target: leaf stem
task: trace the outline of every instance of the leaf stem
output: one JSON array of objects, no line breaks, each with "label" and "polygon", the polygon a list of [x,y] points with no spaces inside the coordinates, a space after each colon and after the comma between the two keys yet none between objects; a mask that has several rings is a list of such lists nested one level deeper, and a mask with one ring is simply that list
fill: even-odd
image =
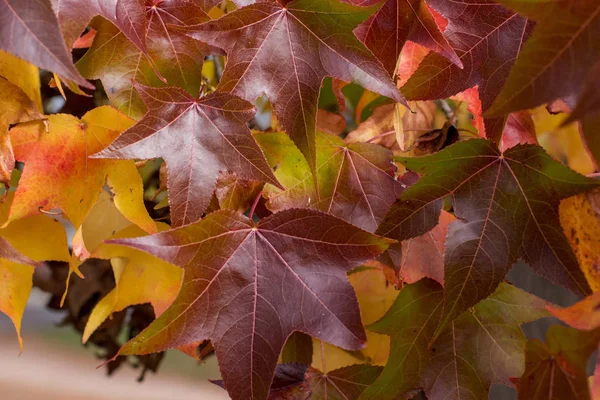
[{"label": "leaf stem", "polygon": [[375,136],[367,140],[365,143],[371,143],[376,140],[378,139],[389,135],[395,133],[395,130],[390,130],[392,131],[385,132],[381,134]]},{"label": "leaf stem", "polygon": [[249,214],[249,218],[252,219],[256,208],[260,199],[262,196],[263,190],[261,190],[256,197],[250,210]]}]

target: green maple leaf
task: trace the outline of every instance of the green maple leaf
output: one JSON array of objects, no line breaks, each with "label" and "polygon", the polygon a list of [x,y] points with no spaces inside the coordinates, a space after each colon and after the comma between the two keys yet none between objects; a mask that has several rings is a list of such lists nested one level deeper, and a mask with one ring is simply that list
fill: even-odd
[{"label": "green maple leaf", "polygon": [[443,200],[450,197],[457,220],[450,225],[444,256],[445,263],[444,316],[438,332],[463,311],[476,304],[492,293],[518,258],[523,258],[538,274],[579,294],[589,293],[590,289],[574,255],[560,227],[558,208],[560,200],[598,186],[600,182],[580,175],[552,159],[541,147],[534,145],[518,145],[502,153],[491,141],[477,139],[457,143],[436,154],[424,157],[398,159],[411,170],[425,175],[422,179],[403,193],[387,214],[377,233],[400,241],[423,234],[437,224]]},{"label": "green maple leaf", "polygon": [[524,370],[526,338],[519,325],[550,315],[545,310],[546,302],[511,285],[502,283],[493,295],[478,304],[471,310],[464,312],[445,329],[434,345],[428,346],[440,317],[443,302],[442,287],[432,280],[424,279],[414,284],[405,286],[394,304],[383,318],[369,327],[368,329],[391,336],[390,358],[380,377],[365,392],[361,398],[365,400],[395,398],[416,387],[422,387],[428,398],[464,399],[477,400],[487,398],[492,383],[511,385],[510,378],[520,376]]}]

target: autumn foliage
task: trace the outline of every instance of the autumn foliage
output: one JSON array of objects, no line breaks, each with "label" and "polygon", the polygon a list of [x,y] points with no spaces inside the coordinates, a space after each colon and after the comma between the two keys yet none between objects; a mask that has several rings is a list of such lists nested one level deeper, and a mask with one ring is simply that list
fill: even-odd
[{"label": "autumn foliage", "polygon": [[[83,339],[100,347],[110,373],[128,361],[155,372],[166,350],[175,348],[199,360],[216,355],[222,376],[213,378],[234,400],[302,400],[487,399],[493,383],[516,388],[519,399],[600,399],[600,369],[593,378],[587,362],[600,343],[600,185],[598,174],[600,147],[600,2],[591,0],[0,0],[0,310],[13,320],[22,352],[21,321],[33,285],[53,295],[49,307],[62,310]],[[548,283],[565,287],[582,300],[565,309],[511,284],[506,274],[525,263]],[[526,338],[520,325],[552,316],[562,320],[549,328],[545,341]]]}]

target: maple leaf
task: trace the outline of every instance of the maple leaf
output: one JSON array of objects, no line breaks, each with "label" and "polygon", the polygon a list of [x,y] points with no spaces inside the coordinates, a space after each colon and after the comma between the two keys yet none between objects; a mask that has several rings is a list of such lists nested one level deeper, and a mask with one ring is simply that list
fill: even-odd
[{"label": "maple leaf", "polygon": [[596,116],[599,114],[600,104],[600,88],[599,84],[600,72],[600,62],[599,60],[593,68],[592,68],[583,84],[583,87],[578,102],[568,117],[564,124],[585,118],[589,116]]},{"label": "maple leaf", "polygon": [[283,364],[294,363],[309,365],[312,363],[313,353],[313,343],[311,337],[301,332],[295,332],[287,338],[285,345],[281,353],[281,360]]},{"label": "maple leaf", "polygon": [[456,219],[451,214],[443,210],[441,210],[439,223],[430,231],[418,237],[409,239],[401,243],[401,260],[397,269],[398,276],[406,283],[414,283],[425,277],[433,279],[443,285],[444,279],[444,252],[446,239],[450,223]]},{"label": "maple leaf", "polygon": [[[33,267],[45,260],[68,261],[70,257],[66,233],[61,223],[44,215],[39,215],[19,220],[5,228],[0,229],[0,276],[2,276],[2,285],[0,285],[0,311],[8,315],[13,322],[17,333],[21,352],[23,349],[23,343],[20,332],[22,318],[32,287]],[[6,197],[4,202],[0,202],[0,225],[7,221],[10,206],[13,202],[14,192],[9,192]]]},{"label": "maple leaf", "polygon": [[416,386],[422,386],[428,398],[473,399],[487,398],[491,383],[511,384],[510,377],[520,376],[524,369],[524,353],[526,338],[520,327],[524,323],[548,316],[545,307],[547,303],[540,299],[508,284],[501,284],[493,295],[479,303],[474,308],[461,314],[445,331],[433,347],[428,347],[441,314],[443,299],[441,286],[432,280],[424,279],[416,283],[404,286],[394,304],[383,318],[367,328],[391,336],[392,342],[389,361],[378,379],[366,390],[361,399],[385,399],[396,398]]},{"label": "maple leaf", "polygon": [[592,352],[596,351],[600,335],[600,331],[581,332],[571,328],[558,325],[551,325],[546,334],[546,344],[536,339],[529,341],[526,348],[526,369],[523,375],[517,382],[517,388],[519,399],[537,400],[548,399],[575,399],[590,400],[588,382],[587,361]]},{"label": "maple leaf", "polygon": [[522,109],[527,109],[560,98],[580,98],[580,93],[585,90],[584,82],[595,65],[600,62],[600,49],[597,38],[600,34],[600,3],[594,0],[570,1],[554,1],[534,2],[519,0],[498,0],[503,4],[538,22],[532,35],[523,48],[501,92],[492,106],[487,112],[491,115],[499,115]]},{"label": "maple leaf", "polygon": [[568,198],[562,201],[559,209],[560,223],[565,234],[579,262],[581,271],[583,271],[592,290],[596,291],[600,290],[600,276],[598,272],[600,265],[600,207],[600,190],[594,190],[593,191]]},{"label": "maple leaf", "polygon": [[192,37],[225,50],[229,57],[218,90],[231,92],[250,101],[264,94],[272,101],[275,113],[287,132],[306,158],[312,171],[316,173],[317,153],[315,142],[317,106],[320,86],[324,78],[330,76],[348,82],[355,82],[370,90],[402,102],[404,99],[382,66],[354,35],[351,30],[367,18],[376,9],[355,6],[334,0],[324,0],[317,2],[310,0],[295,0],[283,6],[277,3],[263,2],[239,9],[216,20],[185,29]]},{"label": "maple leaf", "polygon": [[1,0],[0,6],[0,48],[16,56],[42,68],[55,72],[67,78],[88,89],[95,88],[79,74],[74,66],[61,34],[57,19],[48,0]]},{"label": "maple leaf", "polygon": [[48,130],[42,122],[17,125],[10,132],[16,159],[25,163],[24,170],[15,194],[15,200],[12,204],[7,224],[22,218],[41,213],[40,209],[48,211],[54,208],[60,208],[77,229],[93,205],[106,181],[115,195],[115,202],[120,211],[131,221],[150,233],[156,231],[155,225],[144,207],[142,182],[133,161],[93,160],[87,156],[103,149],[124,130],[133,124],[133,121],[112,107],[104,106],[93,109],[85,114],[81,120],[71,115],[61,114],[47,116]]},{"label": "maple leaf", "polygon": [[434,281],[428,279],[424,279],[414,284],[404,286],[393,305],[380,320],[368,326],[370,331],[388,335],[392,338],[388,362],[380,376],[363,394],[362,399],[386,399],[395,398],[414,387],[428,359],[427,345],[431,339],[442,310],[443,291],[440,285]]},{"label": "maple leaf", "polygon": [[[394,302],[398,294],[398,290],[388,282],[381,266],[372,261],[353,270],[347,275],[358,300],[363,325],[367,325],[380,319]],[[342,368],[349,365],[368,362],[372,364],[383,365],[387,362],[390,345],[389,337],[372,331],[366,330],[367,346],[361,350],[349,351],[314,339],[314,354],[313,361],[309,364],[322,371],[328,371]]]},{"label": "maple leaf", "polygon": [[[354,31],[357,36],[373,53],[382,63],[390,76],[394,76],[401,51],[408,40],[435,51],[462,69],[463,64],[438,27],[425,1],[421,0],[387,0],[372,16]],[[343,0],[349,3],[360,6],[372,6],[378,4],[381,0]]]},{"label": "maple leaf", "polygon": [[197,223],[143,238],[118,240],[111,242],[142,250],[185,268],[184,279],[180,293],[170,308],[137,337],[121,348],[120,355],[149,353],[210,338],[215,349],[226,388],[233,399],[266,399],[278,358],[287,337],[294,331],[301,331],[346,349],[358,349],[364,346],[365,337],[355,296],[345,274],[348,270],[380,254],[388,245],[388,241],[361,230],[339,219],[317,211],[292,209],[275,214],[262,220],[256,225],[245,216],[231,211],[214,212]]},{"label": "maple leaf", "polygon": [[219,177],[215,191],[215,195],[218,201],[220,209],[226,209],[235,210],[243,213],[250,208],[262,189],[263,185],[261,182],[249,180],[241,179],[232,174],[223,174]]},{"label": "maple leaf", "polygon": [[434,155],[416,158],[397,158],[409,169],[425,175],[420,181],[404,192],[388,213],[377,231],[378,234],[400,240],[418,236],[431,229],[437,223],[444,198],[450,195],[457,220],[450,225],[445,252],[445,295],[444,318],[440,329],[459,314],[491,294],[518,258],[523,257],[538,274],[579,294],[588,293],[590,289],[564,234],[559,229],[558,207],[560,200],[597,187],[600,182],[580,175],[550,158],[541,147],[530,145],[518,145],[501,153],[493,142],[483,139],[473,139],[455,144]]},{"label": "maple leaf", "polygon": [[1,259],[15,263],[25,265],[36,266],[37,264],[36,262],[23,255],[16,250],[11,245],[7,240],[0,236],[0,259]]},{"label": "maple leaf", "polygon": [[220,172],[233,172],[243,178],[264,181],[279,186],[260,149],[253,138],[246,124],[253,114],[253,108],[251,104],[231,94],[216,92],[201,98],[195,98],[182,89],[173,87],[163,88],[152,88],[135,83],[135,87],[149,109],[148,113],[135,125],[126,131],[104,150],[94,156],[98,158],[136,158],[145,159],[162,157],[167,165],[169,202],[171,207],[171,220],[174,227],[195,222],[201,218],[211,199]]},{"label": "maple leaf", "polygon": [[33,101],[39,111],[43,109],[41,97],[41,92],[40,73],[39,68],[28,62],[18,58],[11,54],[0,50],[0,75],[13,84],[17,86]]},{"label": "maple leaf", "polygon": [[[134,0],[50,0],[60,26],[62,34],[69,49],[71,48],[94,16],[100,15],[117,26],[123,34],[142,51],[146,52],[146,37],[148,26],[145,15],[146,11],[144,5],[144,1]],[[146,3],[152,3],[151,0]]]},{"label": "maple leaf", "polygon": [[361,393],[377,378],[383,367],[364,364],[356,364],[324,373],[317,369],[296,363],[297,364],[278,364],[274,381],[269,396],[269,400],[307,400],[311,398],[326,400],[358,400]]},{"label": "maple leaf", "polygon": [[428,398],[446,397],[450,399],[477,399],[488,398],[491,384],[494,383],[512,386],[511,378],[521,376],[525,366],[525,357],[526,337],[519,325],[549,316],[546,310],[547,302],[511,285],[502,283],[492,295],[458,317],[442,335],[430,351],[431,359],[423,371],[422,381],[425,392]]},{"label": "maple leaf", "polygon": [[346,145],[341,138],[329,134],[318,132],[316,139],[316,152],[317,160],[316,171],[319,193],[315,189],[314,179],[309,166],[287,135],[283,133],[258,133],[254,135],[264,151],[270,164],[277,167],[275,175],[282,184],[283,190],[270,185],[265,188],[264,192],[269,200],[267,206],[273,211],[297,207],[309,207],[330,213],[368,231],[374,231],[388,210],[403,190],[403,185],[393,177],[397,167],[392,163],[393,155],[391,151],[373,144],[358,143]]},{"label": "maple leaf", "polygon": [[595,293],[587,297],[573,305],[563,308],[549,307],[548,309],[551,314],[570,326],[583,331],[589,331],[594,330],[600,327],[600,292],[595,292]]},{"label": "maple leaf", "polygon": [[507,118],[499,147],[502,151],[520,144],[539,144],[537,140],[535,126],[531,116],[527,111],[523,111],[515,113],[511,113]]},{"label": "maple leaf", "polygon": [[585,142],[586,149],[591,158],[596,170],[599,170],[598,166],[600,161],[600,142],[599,135],[596,134],[596,128],[600,123],[600,62],[598,62],[592,70],[583,85],[583,89],[579,97],[579,101],[567,119],[563,122],[563,126],[572,121],[580,120],[581,125],[580,130],[582,134],[582,138]]},{"label": "maple leaf", "polygon": [[[472,87],[478,87],[484,113],[488,110],[499,93],[521,48],[531,29],[531,24],[523,17],[490,0],[474,2],[465,0],[453,1],[431,0],[427,2],[449,22],[444,34],[456,52],[464,67],[462,69],[437,53],[429,53],[420,64],[417,70],[400,90],[410,100],[431,100],[449,97]],[[503,119],[491,118],[486,121],[486,134],[488,138],[498,141],[502,132]]]},{"label": "maple leaf", "polygon": [[401,88],[415,72],[422,61],[429,52],[429,49],[412,42],[407,42],[403,47],[399,57],[397,74],[398,78],[397,84]]},{"label": "maple leaf", "polygon": [[15,163],[14,155],[8,131],[10,125],[28,121],[39,120],[45,118],[38,112],[36,104],[18,87],[0,76],[0,91],[5,94],[0,99],[0,181],[6,188],[9,186],[12,173]]},{"label": "maple leaf", "polygon": [[[156,316],[161,315],[174,300],[180,288],[183,271],[178,267],[153,257],[141,251],[111,244],[100,244],[91,251],[90,257],[111,260],[112,265],[115,276],[116,287],[97,303],[90,315],[84,330],[82,340],[84,344],[99,326],[113,313],[120,311],[132,305],[150,303],[153,307]],[[128,238],[146,236],[145,232],[135,225],[130,226],[116,233],[110,239]],[[160,224],[160,232],[169,229],[168,225]]]},{"label": "maple leaf", "polygon": [[173,28],[174,25],[191,25],[200,23],[209,19],[197,3],[168,0],[147,7],[144,19],[148,26],[147,33],[147,56],[129,40],[127,36],[116,26],[104,19],[95,19],[91,24],[97,31],[93,45],[76,65],[83,75],[91,79],[100,79],[112,104],[129,116],[139,120],[147,110],[133,86],[132,81],[155,87],[162,87],[166,85],[154,71],[155,69],[162,75],[169,85],[184,88],[194,96],[198,95],[202,75],[198,73],[202,68],[204,56],[208,51],[208,47]]}]

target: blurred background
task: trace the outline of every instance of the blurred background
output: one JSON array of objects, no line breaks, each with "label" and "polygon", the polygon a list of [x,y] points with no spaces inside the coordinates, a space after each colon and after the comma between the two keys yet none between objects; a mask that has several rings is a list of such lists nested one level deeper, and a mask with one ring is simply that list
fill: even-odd
[{"label": "blurred background", "polygon": [[0,313],[0,399],[6,400],[170,400],[224,400],[229,398],[224,390],[207,380],[220,378],[215,356],[211,357],[199,366],[197,361],[175,350],[167,351],[157,374],[146,372],[143,382],[137,382],[141,371],[127,366],[116,371],[108,378],[105,366],[96,369],[103,361],[96,357],[93,344],[85,348],[81,343],[81,335],[70,326],[58,327],[66,312],[50,311],[45,307],[51,296],[34,287],[24,315],[22,333],[24,344],[24,352],[19,357],[19,347],[13,324],[8,317]]}]

